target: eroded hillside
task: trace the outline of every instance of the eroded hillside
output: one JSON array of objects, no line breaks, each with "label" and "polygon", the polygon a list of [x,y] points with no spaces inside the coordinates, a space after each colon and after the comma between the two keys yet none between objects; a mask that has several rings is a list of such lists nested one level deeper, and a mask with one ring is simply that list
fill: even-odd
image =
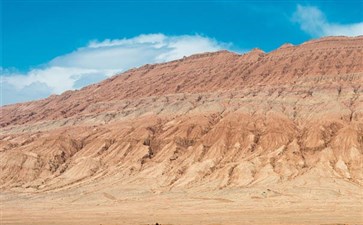
[{"label": "eroded hillside", "polygon": [[[308,42],[298,46],[286,45],[268,54],[256,49],[243,55],[223,51],[196,55],[168,63],[142,66],[78,91],[71,91],[42,100],[2,107],[0,147],[1,189],[7,194],[2,198],[8,201],[14,193],[27,193],[31,196],[55,194],[59,202],[90,204],[103,203],[103,198],[116,200],[134,193],[168,194],[186,192],[193,196],[202,192],[220,196],[212,199],[223,199],[222,191],[232,202],[237,195],[247,201],[275,198],[279,203],[298,195],[300,201],[321,206],[324,213],[329,213],[329,206],[323,201],[348,206],[336,209],[337,215],[352,207],[347,214],[353,222],[363,222],[359,214],[362,210],[363,157],[363,38],[332,37]],[[82,192],[83,197],[76,196],[75,192]],[[249,190],[248,194],[242,195],[243,190]],[[115,190],[123,190],[123,195]]]}]

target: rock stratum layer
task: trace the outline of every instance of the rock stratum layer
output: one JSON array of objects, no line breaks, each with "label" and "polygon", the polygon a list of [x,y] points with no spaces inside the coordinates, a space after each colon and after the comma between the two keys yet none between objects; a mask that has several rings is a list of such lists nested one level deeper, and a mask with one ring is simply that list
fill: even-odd
[{"label": "rock stratum layer", "polygon": [[[43,100],[0,107],[2,114],[0,121],[2,132],[0,137],[1,195],[4,224],[50,224],[87,224],[99,222],[106,224],[143,224],[158,221],[171,224],[334,224],[341,223],[362,224],[363,148],[363,36],[353,38],[333,37],[310,41],[297,46],[287,44],[269,53],[256,49],[242,55],[224,51],[195,55],[167,63],[142,66],[77,91],[70,91]],[[48,207],[55,209],[46,215],[40,213]],[[24,213],[22,217],[15,216],[20,209]],[[262,211],[267,218],[261,218]],[[28,205],[20,207],[19,203]]]}]

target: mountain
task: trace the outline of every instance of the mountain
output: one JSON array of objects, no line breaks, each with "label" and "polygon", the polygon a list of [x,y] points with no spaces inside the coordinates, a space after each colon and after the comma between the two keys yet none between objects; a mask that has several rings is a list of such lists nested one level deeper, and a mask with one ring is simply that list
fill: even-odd
[{"label": "mountain", "polygon": [[[108,224],[142,224],[159,222],[171,224],[269,224],[315,224],[362,223],[363,177],[363,36],[353,37],[330,37],[309,41],[297,46],[286,44],[268,54],[257,48],[243,55],[225,51],[200,54],[167,63],[141,66],[82,89],[52,96],[42,100],[5,106],[1,107],[0,166],[2,212],[5,223],[64,224],[90,224],[90,222]],[[47,216],[42,213],[48,208],[52,208]],[[23,213],[22,217],[15,216],[20,209]],[[267,218],[261,218],[262,211]]]}]

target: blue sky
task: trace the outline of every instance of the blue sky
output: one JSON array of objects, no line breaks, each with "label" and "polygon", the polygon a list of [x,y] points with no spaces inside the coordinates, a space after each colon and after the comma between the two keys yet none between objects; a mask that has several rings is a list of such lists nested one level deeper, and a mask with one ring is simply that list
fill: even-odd
[{"label": "blue sky", "polygon": [[192,1],[168,1],[164,0],[154,1],[129,1],[115,0],[109,1],[63,0],[2,0],[1,11],[2,32],[1,41],[1,82],[2,104],[6,104],[44,98],[51,94],[59,94],[68,89],[77,89],[110,76],[118,72],[147,63],[164,62],[195,53],[225,49],[242,53],[256,47],[268,52],[287,42],[298,44],[313,38],[334,35],[343,35],[350,36],[363,35],[363,1],[326,0],[314,1],[296,1],[292,0],[258,1],[247,0],[211,1],[204,0]]}]

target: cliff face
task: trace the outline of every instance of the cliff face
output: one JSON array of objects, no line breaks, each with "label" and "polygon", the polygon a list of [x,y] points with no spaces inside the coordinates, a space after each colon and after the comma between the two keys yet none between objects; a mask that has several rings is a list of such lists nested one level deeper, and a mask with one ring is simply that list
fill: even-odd
[{"label": "cliff face", "polygon": [[[1,190],[17,192],[34,192],[61,191],[101,184],[135,185],[157,193],[179,190],[202,190],[209,191],[248,187],[253,188],[272,186],[280,187],[332,185],[333,189],[346,189],[353,199],[363,182],[363,38],[332,37],[311,41],[298,46],[286,45],[267,54],[257,49],[242,55],[225,51],[196,55],[168,63],[144,66],[124,73],[77,91],[70,91],[43,100],[6,106],[2,107],[0,144]],[[337,187],[336,180],[345,184]]]}]

